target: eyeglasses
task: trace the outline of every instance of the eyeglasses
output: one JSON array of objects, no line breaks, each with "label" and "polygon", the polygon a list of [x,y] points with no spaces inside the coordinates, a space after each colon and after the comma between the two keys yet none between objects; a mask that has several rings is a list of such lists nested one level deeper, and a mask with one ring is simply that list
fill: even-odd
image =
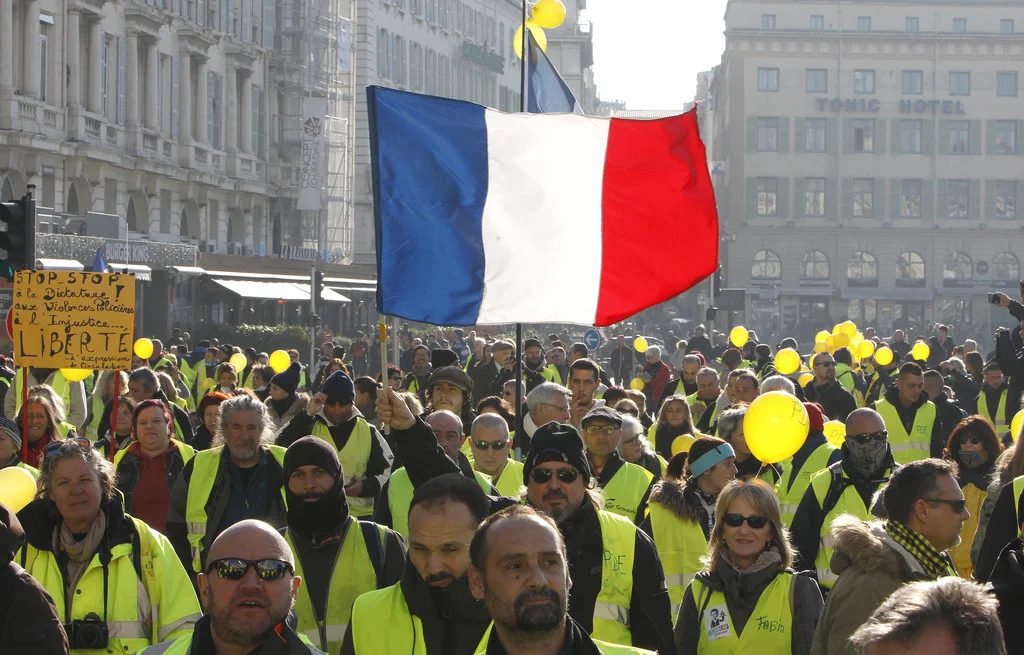
[{"label": "eyeglasses", "polygon": [[590,425],[583,428],[583,432],[589,435],[593,436],[599,433],[610,436],[620,429],[620,428],[613,425],[597,426],[599,425]]},{"label": "eyeglasses", "polygon": [[959,440],[961,445],[966,445],[968,442],[974,445],[981,444],[981,438],[976,435],[961,435]]},{"label": "eyeglasses", "polygon": [[769,521],[767,517],[755,515],[753,516],[744,516],[740,514],[732,513],[728,513],[722,518],[727,526],[735,528],[741,527],[745,521],[752,529],[760,529],[765,527]]},{"label": "eyeglasses", "polygon": [[539,484],[545,484],[551,481],[553,475],[557,477],[559,481],[566,484],[570,484],[576,481],[579,476],[579,471],[574,468],[552,469],[546,469],[534,468],[531,472],[531,476],[534,481]]},{"label": "eyeglasses", "polygon": [[961,514],[965,511],[967,500],[965,499],[933,499],[925,498],[924,500],[929,503],[935,503],[949,505],[956,514]]},{"label": "eyeglasses", "polygon": [[237,581],[245,576],[250,566],[254,567],[259,578],[265,581],[279,580],[294,572],[292,565],[285,561],[277,559],[249,560],[237,558],[223,558],[208,564],[206,571],[208,575],[214,568],[220,578]]},{"label": "eyeglasses", "polygon": [[815,366],[833,367],[837,366],[835,361],[827,361],[825,362],[819,362],[815,363]]},{"label": "eyeglasses", "polygon": [[640,435],[639,434],[629,439],[622,441],[622,445],[627,445],[635,443],[639,440]]},{"label": "eyeglasses", "polygon": [[863,433],[852,435],[848,435],[846,439],[851,439],[861,445],[867,445],[873,441],[885,441],[889,435],[885,429],[874,433]]},{"label": "eyeglasses", "polygon": [[485,451],[490,448],[496,451],[504,449],[508,444],[508,440],[491,442],[474,440],[472,443],[479,450]]},{"label": "eyeglasses", "polygon": [[73,443],[84,450],[88,450],[92,448],[92,444],[87,438],[81,437],[73,437],[66,439],[59,439],[51,442],[44,448],[44,456],[52,455],[56,453],[69,441]]},{"label": "eyeglasses", "polygon": [[548,406],[560,411],[567,413],[571,412],[568,404],[564,405],[556,405],[554,404],[541,402],[539,404]]}]

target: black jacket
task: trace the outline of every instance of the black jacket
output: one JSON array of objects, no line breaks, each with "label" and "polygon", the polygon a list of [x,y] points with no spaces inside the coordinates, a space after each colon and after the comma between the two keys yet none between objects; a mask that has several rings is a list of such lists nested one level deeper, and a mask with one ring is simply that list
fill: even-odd
[{"label": "black jacket", "polygon": [[[997,332],[996,345],[996,360],[1000,365],[1002,372],[1010,377],[1007,403],[1007,417],[1013,417],[1021,407],[1020,399],[1024,389],[1024,340],[1022,340],[1021,331],[1017,324],[1011,329],[1001,329]],[[1013,318],[1018,323],[1024,319],[1024,305],[1011,299],[1008,311]]]},{"label": "black jacket", "polygon": [[941,438],[938,443],[933,441],[931,445],[931,458],[943,458],[942,452],[948,441],[949,436],[960,421],[967,417],[967,413],[947,398],[945,392],[940,392],[932,402],[936,407],[937,418],[942,428],[940,434]]},{"label": "black jacket", "polygon": [[834,380],[820,387],[812,379],[803,389],[806,400],[822,405],[826,417],[831,420],[845,421],[849,413],[857,409],[857,404],[852,394],[842,387],[838,381]]},{"label": "black jacket", "polygon": [[998,600],[998,615],[1002,626],[1007,653],[1024,653],[1024,630],[1021,623],[1021,618],[1024,614],[1024,549],[1021,538],[1017,538],[1006,546],[999,555],[992,573],[991,582],[995,596]]},{"label": "black jacket", "polygon": [[[570,616],[566,616],[565,639],[558,655],[602,655],[601,651],[590,636]],[[486,646],[485,655],[507,655],[507,651],[500,641],[497,630],[492,629]]]},{"label": "black jacket", "polygon": [[[285,623],[280,623],[271,633],[265,642],[249,654],[252,655],[313,655],[320,652],[302,642],[296,632]],[[189,655],[218,655],[210,630],[211,615],[205,615],[196,624],[193,631],[191,644],[188,651]],[[164,655],[162,649],[156,655]],[[164,646],[172,642],[161,642]]]},{"label": "black jacket", "polygon": [[695,337],[689,340],[686,347],[686,354],[697,351],[704,355],[705,361],[708,363],[714,359],[713,353],[714,349],[710,341],[705,335],[701,337]]},{"label": "black jacket", "polygon": [[1018,517],[1023,516],[1020,510],[1024,509],[1024,504],[1019,504],[1019,499],[1014,495],[1013,484],[1008,482],[1000,491],[994,505],[974,569],[974,578],[980,582],[994,581],[993,571],[1003,549],[1011,542],[1019,536],[1018,527]]},{"label": "black jacket", "polygon": [[[169,401],[163,393],[161,389],[157,389],[152,398],[153,399],[162,401],[170,407],[176,424],[181,430],[180,438],[175,432],[172,436],[179,439],[189,445],[193,445],[194,434],[192,425],[188,413],[175,403]],[[113,399],[106,402],[102,416],[98,425],[98,435],[104,435],[110,430],[110,418],[113,405]]]}]

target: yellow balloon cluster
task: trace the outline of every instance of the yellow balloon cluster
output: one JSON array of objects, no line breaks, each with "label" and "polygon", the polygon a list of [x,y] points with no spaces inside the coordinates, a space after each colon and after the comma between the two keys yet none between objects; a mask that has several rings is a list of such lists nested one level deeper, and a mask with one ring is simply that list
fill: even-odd
[{"label": "yellow balloon cluster", "polygon": [[19,511],[31,502],[36,492],[36,482],[32,475],[25,469],[14,465],[0,470],[0,503],[6,506],[15,513]]},{"label": "yellow balloon cluster", "polygon": [[829,443],[838,448],[842,446],[845,441],[846,433],[846,425],[840,421],[833,420],[824,424],[823,431]]},{"label": "yellow balloon cluster", "polygon": [[142,359],[147,360],[153,355],[154,349],[154,344],[149,338],[139,338],[134,343],[133,350],[135,355]]},{"label": "yellow balloon cluster", "polygon": [[738,348],[743,347],[749,339],[748,330],[742,326],[735,326],[730,332],[730,342]]},{"label": "yellow balloon cluster", "polygon": [[822,330],[817,333],[815,337],[815,343],[821,343],[825,342],[830,335],[829,331]]},{"label": "yellow balloon cluster", "polygon": [[845,347],[850,345],[850,338],[845,332],[841,332],[831,337],[833,338],[833,342],[836,348],[840,348]]},{"label": "yellow balloon cluster", "polygon": [[[555,29],[564,23],[566,16],[566,10],[562,0],[538,0],[532,10],[532,18],[525,21],[525,28],[529,29],[534,39],[541,50],[546,52],[547,40],[544,29]],[[513,47],[518,57],[522,59],[523,55],[522,51],[524,34],[524,25],[521,25],[513,37]]]},{"label": "yellow balloon cluster", "polygon": [[912,347],[911,354],[914,360],[926,361],[930,354],[930,348],[927,343],[919,342]]},{"label": "yellow balloon cluster", "polygon": [[63,377],[70,382],[77,382],[82,381],[89,377],[92,373],[92,371],[87,369],[67,368],[61,368],[60,371]]},{"label": "yellow balloon cluster", "polygon": [[785,375],[789,375],[799,370],[801,362],[800,356],[798,352],[791,348],[785,348],[778,351],[774,360],[774,365],[778,373]]},{"label": "yellow balloon cluster", "polygon": [[796,453],[806,440],[809,430],[809,419],[806,409],[796,397],[782,390],[759,395],[750,405],[744,418],[743,427],[747,445],[753,455],[762,462],[767,464],[781,462]]},{"label": "yellow balloon cluster", "polygon": [[276,374],[284,371],[290,366],[291,360],[287,352],[283,350],[276,350],[269,356],[269,365]]}]

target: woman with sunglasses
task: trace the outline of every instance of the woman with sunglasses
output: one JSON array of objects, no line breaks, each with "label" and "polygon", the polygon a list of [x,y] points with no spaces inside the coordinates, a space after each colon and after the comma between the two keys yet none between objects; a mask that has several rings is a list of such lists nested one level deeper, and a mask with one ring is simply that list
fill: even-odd
[{"label": "woman with sunglasses", "polygon": [[114,467],[82,437],[56,441],[47,446],[40,474],[37,498],[18,514],[27,537],[18,562],[49,592],[65,627],[73,655],[98,655],[110,652],[132,653],[159,642],[190,634],[194,624],[200,617],[200,607],[189,578],[167,538],[124,511],[120,494],[114,491]]},{"label": "woman with sunglasses", "polygon": [[658,412],[656,423],[649,428],[647,437],[653,448],[657,453],[667,460],[672,458],[672,445],[677,437],[688,434],[692,439],[700,435],[695,434],[688,403],[683,395],[675,394],[666,398]]},{"label": "woman with sunglasses", "polygon": [[808,654],[823,606],[821,593],[815,581],[792,571],[793,551],[780,518],[780,505],[773,489],[762,481],[737,479],[725,486],[719,497],[705,563],[708,569],[699,573],[686,589],[674,633],[679,655],[748,653],[756,651],[775,654]]},{"label": "woman with sunglasses", "polygon": [[1002,450],[1002,445],[991,422],[978,414],[963,419],[954,429],[944,450],[944,458],[957,464],[958,470],[957,480],[965,497],[971,517],[965,521],[961,534],[962,542],[949,551],[960,576],[968,580],[972,579],[973,567],[970,555],[977,530],[982,508],[987,496],[988,483],[995,470],[997,460]]}]

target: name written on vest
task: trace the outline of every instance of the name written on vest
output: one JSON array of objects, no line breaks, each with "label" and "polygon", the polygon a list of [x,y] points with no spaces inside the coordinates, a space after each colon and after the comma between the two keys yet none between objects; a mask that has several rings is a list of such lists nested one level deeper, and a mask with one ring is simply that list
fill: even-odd
[{"label": "name written on vest", "polygon": [[618,572],[625,569],[624,565],[627,558],[625,555],[617,555],[606,549],[604,549],[604,560],[606,564],[610,564],[613,572]]},{"label": "name written on vest", "polygon": [[756,618],[758,631],[773,633],[776,632],[785,633],[785,627],[783,621],[779,619],[772,620],[763,615]]}]

